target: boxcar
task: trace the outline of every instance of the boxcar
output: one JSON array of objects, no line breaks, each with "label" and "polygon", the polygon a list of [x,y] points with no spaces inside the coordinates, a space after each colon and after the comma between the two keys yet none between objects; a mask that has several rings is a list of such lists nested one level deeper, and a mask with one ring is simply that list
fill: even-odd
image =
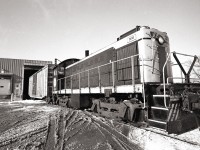
[{"label": "boxcar", "polygon": [[31,76],[29,78],[29,95],[31,98],[32,99],[43,99],[52,95],[53,81],[53,69],[54,65],[50,64],[45,66],[44,67],[35,73]]}]

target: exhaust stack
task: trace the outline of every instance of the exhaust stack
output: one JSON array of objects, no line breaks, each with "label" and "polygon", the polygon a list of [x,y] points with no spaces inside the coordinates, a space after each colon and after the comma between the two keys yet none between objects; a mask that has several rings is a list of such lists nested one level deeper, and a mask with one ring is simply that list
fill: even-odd
[{"label": "exhaust stack", "polygon": [[89,50],[85,50],[85,57],[88,57],[89,55]]}]

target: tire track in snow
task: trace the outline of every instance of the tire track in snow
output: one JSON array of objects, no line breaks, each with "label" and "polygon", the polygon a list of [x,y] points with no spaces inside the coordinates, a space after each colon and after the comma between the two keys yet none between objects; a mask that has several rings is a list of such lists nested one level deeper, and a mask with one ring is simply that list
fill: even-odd
[{"label": "tire track in snow", "polygon": [[140,150],[139,146],[138,145],[133,143],[126,137],[113,128],[113,126],[107,122],[105,122],[97,118],[97,119],[91,115],[83,111],[74,110],[68,109],[69,110],[62,111],[55,115],[55,117],[51,117],[50,119],[46,144],[46,150],[56,149],[57,150],[65,150],[63,149],[70,150],[72,149],[77,150],[75,149],[88,150],[106,149],[113,150]]}]

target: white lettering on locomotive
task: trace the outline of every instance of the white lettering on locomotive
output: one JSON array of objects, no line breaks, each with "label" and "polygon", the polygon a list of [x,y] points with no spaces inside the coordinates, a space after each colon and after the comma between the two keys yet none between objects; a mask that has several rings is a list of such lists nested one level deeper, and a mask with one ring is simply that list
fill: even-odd
[{"label": "white lettering on locomotive", "polygon": [[132,42],[136,40],[136,34],[134,34],[127,38],[128,41],[126,42],[128,43]]}]

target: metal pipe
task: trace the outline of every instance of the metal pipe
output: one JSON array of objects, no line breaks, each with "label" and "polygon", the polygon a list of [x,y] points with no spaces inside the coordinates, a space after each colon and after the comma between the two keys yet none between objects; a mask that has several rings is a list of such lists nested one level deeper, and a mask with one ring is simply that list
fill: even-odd
[{"label": "metal pipe", "polygon": [[167,109],[166,100],[166,93],[165,80],[165,71],[164,73],[165,67],[170,57],[170,52],[167,57],[166,61],[163,67],[163,71],[162,69],[163,73],[163,81],[164,95],[164,104]]},{"label": "metal pipe", "polygon": [[64,83],[65,95],[66,93],[66,78],[64,76]]},{"label": "metal pipe", "polygon": [[146,100],[145,95],[146,97],[145,93],[144,84],[145,80],[144,75],[144,59],[142,55],[141,58],[142,56],[142,61],[143,75],[143,84],[142,82],[143,90],[143,94],[144,104],[143,109],[145,109],[146,104]]},{"label": "metal pipe", "polygon": [[81,94],[81,85],[80,76],[80,72],[79,74],[79,91]]},{"label": "metal pipe", "polygon": [[173,53],[185,56],[194,57],[197,55],[190,55],[186,54],[178,53],[174,51],[175,52],[171,52]]},{"label": "metal pipe", "polygon": [[89,94],[90,92],[90,84],[89,71],[91,70],[88,70],[88,84]]},{"label": "metal pipe", "polygon": [[[87,72],[91,70],[96,69],[99,67],[101,67],[111,64],[112,62],[108,63],[92,68],[87,70],[84,70],[84,71],[73,74],[74,75],[78,75],[76,74]],[[139,54],[135,55],[133,55],[129,57],[127,57],[116,61],[112,61],[115,62],[115,63],[120,61],[129,59],[133,56],[134,57],[139,56]],[[68,77],[72,76],[70,75],[68,76],[66,77]]]},{"label": "metal pipe", "polygon": [[98,72],[99,78],[99,82],[100,94],[101,92],[101,78],[100,71],[100,67],[98,67]]},{"label": "metal pipe", "polygon": [[132,80],[133,92],[135,92],[135,79],[134,66],[134,57],[132,55],[131,59],[131,63],[132,71]]},{"label": "metal pipe", "polygon": [[59,89],[61,95],[61,80],[60,78],[59,83],[60,83],[59,88]]},{"label": "metal pipe", "polygon": [[[186,78],[178,77],[168,77],[167,80],[167,84],[169,84],[169,79],[184,79]],[[189,78],[194,80],[196,79],[197,80],[200,80],[197,78]]]},{"label": "metal pipe", "polygon": [[114,92],[115,90],[115,77],[114,66],[114,62],[112,62],[112,75],[113,87]]},{"label": "metal pipe", "polygon": [[73,82],[72,76],[73,78],[73,75],[69,76],[71,77],[70,82],[71,80],[71,95],[73,92],[73,84],[72,80]]}]

